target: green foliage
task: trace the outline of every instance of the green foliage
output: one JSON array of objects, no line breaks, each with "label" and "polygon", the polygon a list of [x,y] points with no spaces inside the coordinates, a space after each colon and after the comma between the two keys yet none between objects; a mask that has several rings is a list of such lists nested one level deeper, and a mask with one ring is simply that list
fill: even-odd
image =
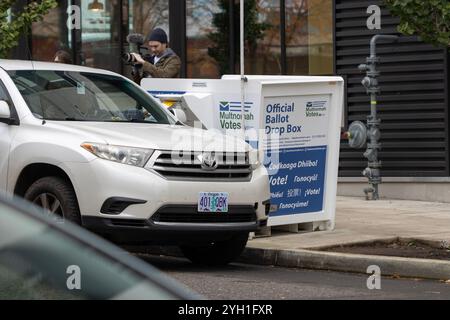
[{"label": "green foliage", "polygon": [[392,14],[400,18],[400,23],[398,28],[399,32],[408,35],[418,35],[426,42],[439,46],[450,47],[450,0],[384,0]]},{"label": "green foliage", "polygon": [[[214,15],[213,24],[216,28],[217,31],[210,34],[209,38],[214,44],[214,46],[208,49],[208,54],[212,57],[219,63],[220,74],[231,73],[235,67],[229,65],[229,46],[230,26],[229,22],[230,13],[229,0],[220,0],[219,3],[220,4],[221,12]],[[247,49],[251,52],[254,52],[257,45],[257,40],[264,38],[264,32],[271,26],[266,23],[260,23],[258,20],[258,15],[257,0],[245,0],[244,6],[245,16],[244,22],[245,26],[244,31],[244,37]],[[234,40],[235,41],[234,46],[235,49],[234,56],[238,58],[240,49],[239,28],[239,13],[240,11],[239,2],[234,3],[234,11],[235,15],[233,16],[235,35]]]},{"label": "green foliage", "polygon": [[11,13],[11,19],[8,19],[8,12],[17,0],[0,0],[0,58],[6,58],[10,50],[18,44],[18,40],[22,34],[27,33],[29,28],[33,22],[40,21],[51,9],[56,7],[58,4],[56,0],[50,0],[32,1],[19,12],[15,14]]}]

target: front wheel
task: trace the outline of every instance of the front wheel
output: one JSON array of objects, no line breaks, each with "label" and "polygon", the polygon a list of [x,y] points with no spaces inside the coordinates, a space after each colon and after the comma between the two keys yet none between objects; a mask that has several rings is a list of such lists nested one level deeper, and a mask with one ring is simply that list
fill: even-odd
[{"label": "front wheel", "polygon": [[214,242],[206,245],[198,246],[180,246],[180,248],[185,257],[195,264],[211,266],[216,266],[225,265],[233,261],[239,257],[243,251],[247,243],[249,234],[246,232],[238,234],[227,240]]},{"label": "front wheel", "polygon": [[24,198],[38,206],[42,207],[46,213],[54,218],[58,222],[63,222],[66,220],[70,221],[79,225],[81,224],[81,217],[77,199],[74,191],[72,185],[65,180],[58,177],[46,177],[38,180],[31,185],[25,194]]}]

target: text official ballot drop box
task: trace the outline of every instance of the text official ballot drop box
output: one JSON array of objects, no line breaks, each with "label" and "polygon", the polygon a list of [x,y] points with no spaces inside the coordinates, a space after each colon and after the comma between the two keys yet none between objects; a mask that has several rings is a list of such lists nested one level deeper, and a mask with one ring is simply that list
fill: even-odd
[{"label": "text official ballot drop box", "polygon": [[[312,222],[316,222],[321,230],[329,230],[334,228],[339,155],[340,133],[342,121],[344,81],[341,77],[279,76],[247,76],[248,80],[245,85],[245,118],[246,139],[252,146],[258,148],[260,157],[268,171],[271,191],[271,211],[267,226],[276,226]],[[240,82],[240,75],[228,75],[219,80],[187,79],[143,79],[142,86],[145,90],[156,96],[179,95],[192,114],[209,129],[215,129],[227,134],[241,135],[240,124],[241,107]]]}]

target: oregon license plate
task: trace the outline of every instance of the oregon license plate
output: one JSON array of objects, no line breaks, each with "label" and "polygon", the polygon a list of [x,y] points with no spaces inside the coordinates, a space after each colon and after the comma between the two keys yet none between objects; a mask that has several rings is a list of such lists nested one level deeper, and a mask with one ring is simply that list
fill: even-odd
[{"label": "oregon license plate", "polygon": [[198,212],[228,212],[228,193],[222,192],[202,192],[199,194],[198,205]]}]

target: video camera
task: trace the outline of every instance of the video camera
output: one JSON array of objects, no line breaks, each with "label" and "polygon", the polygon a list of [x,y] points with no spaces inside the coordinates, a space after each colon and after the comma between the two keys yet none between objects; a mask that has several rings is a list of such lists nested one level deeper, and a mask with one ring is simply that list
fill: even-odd
[{"label": "video camera", "polygon": [[137,53],[144,57],[146,56],[145,52],[146,48],[142,48],[145,42],[145,38],[142,34],[134,33],[128,35],[126,39],[129,45],[129,53],[124,53],[122,56],[123,61],[133,67],[133,74],[139,74],[142,78],[143,74],[142,70],[143,64],[137,64],[135,58],[131,53]]}]

